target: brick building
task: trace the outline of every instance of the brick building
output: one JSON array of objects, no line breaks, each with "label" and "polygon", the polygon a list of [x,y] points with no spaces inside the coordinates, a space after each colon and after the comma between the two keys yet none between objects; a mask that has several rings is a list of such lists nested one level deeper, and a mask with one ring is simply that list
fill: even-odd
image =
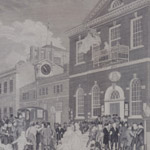
[{"label": "brick building", "polygon": [[[68,52],[65,50],[56,47],[52,45],[46,45],[41,48],[37,48],[31,47],[30,52],[30,61],[34,66],[36,80],[33,82],[25,86],[20,89],[20,108],[27,107],[40,107],[46,109],[48,112],[48,119],[52,124],[55,122],[59,123],[68,122],[69,116],[68,117],[69,111],[69,82],[68,67],[67,62],[68,64]],[[63,59],[66,58],[65,60]]]},{"label": "brick building", "polygon": [[149,12],[150,14],[149,0],[100,0],[96,6],[85,19],[82,24],[68,31],[70,43],[70,88],[69,106],[73,113],[74,119],[78,120],[90,118],[93,119],[99,115],[107,115],[118,114],[123,119],[138,122],[143,120],[143,107],[146,108],[150,103],[150,50],[150,44],[149,40],[150,26],[149,28],[150,19]]},{"label": "brick building", "polygon": [[49,77],[44,78],[40,78],[38,79],[34,82],[25,86],[20,89],[20,108],[27,107],[40,107],[45,109],[48,110],[48,119],[51,123],[55,122],[59,123],[68,122],[69,116],[69,92],[69,78],[68,73],[63,73],[61,74]]},{"label": "brick building", "polygon": [[30,59],[29,57],[30,63],[31,61],[34,65],[35,64],[40,61],[44,60],[48,60],[53,62],[58,65],[63,66],[66,64],[68,64],[69,58],[69,52],[65,49],[60,48],[53,45],[51,41],[51,44],[49,45],[47,45],[40,47],[31,46],[30,49]]},{"label": "brick building", "polygon": [[[4,117],[5,116],[9,117],[11,114],[16,115],[19,107],[20,95],[20,88],[30,83],[31,82],[35,81],[35,79],[34,66],[27,62],[19,61],[15,66],[15,67],[4,72],[0,73],[0,117]],[[30,75],[29,73],[30,71]]]}]

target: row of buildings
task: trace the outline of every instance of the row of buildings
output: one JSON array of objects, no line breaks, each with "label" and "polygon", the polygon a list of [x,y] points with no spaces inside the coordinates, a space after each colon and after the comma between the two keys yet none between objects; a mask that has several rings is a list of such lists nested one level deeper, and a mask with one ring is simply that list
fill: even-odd
[{"label": "row of buildings", "polygon": [[69,83],[70,87],[69,94],[69,106],[73,113],[75,119],[78,120],[86,119],[89,117],[93,119],[99,115],[107,115],[118,114],[123,120],[127,120],[130,122],[143,122],[145,129],[145,141],[148,150],[150,146],[147,141],[150,136],[150,14],[150,0],[100,0],[94,8],[80,25],[71,29],[67,32],[70,43],[70,60],[69,75],[70,79]]},{"label": "row of buildings", "polygon": [[51,42],[51,45],[47,45],[42,47],[30,47],[30,58],[25,62],[20,60],[15,66],[15,67],[5,72],[0,73],[0,117],[10,116],[11,114],[16,115],[19,108],[33,107],[39,107],[44,109],[48,111],[48,117],[49,121],[54,122],[58,122],[60,123],[64,121],[66,122],[68,121],[69,89],[68,62],[69,54],[67,50],[53,46]]},{"label": "row of buildings", "polygon": [[[76,120],[89,119],[93,119],[100,115],[118,114],[123,120],[127,120],[134,122],[144,121],[142,117],[149,118],[150,116],[150,44],[149,40],[150,32],[150,18],[149,14],[150,10],[150,0],[100,0],[96,6],[79,26],[73,28],[67,32],[69,38],[70,56],[67,51],[58,48],[52,45],[47,45],[41,48],[30,47],[30,58],[28,62],[20,62],[11,70],[0,74],[0,109],[1,115],[3,115],[14,112],[20,107],[37,106],[48,110],[49,118],[54,118],[55,122],[68,121],[70,112],[72,118]],[[69,56],[69,73],[67,68],[68,56]]]}]

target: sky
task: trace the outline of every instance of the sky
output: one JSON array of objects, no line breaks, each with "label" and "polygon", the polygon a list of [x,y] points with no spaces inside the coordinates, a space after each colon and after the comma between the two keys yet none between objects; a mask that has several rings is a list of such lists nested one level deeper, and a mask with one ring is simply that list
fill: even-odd
[{"label": "sky", "polygon": [[31,45],[37,46],[41,46],[46,44],[47,34],[47,26],[49,26],[48,39],[48,44],[52,41],[54,45],[63,48],[68,49],[68,41],[67,36],[65,33],[67,30],[80,24],[93,8],[99,0],[0,0],[0,72],[6,69],[10,68],[21,59],[22,60],[26,60],[27,55],[29,51]]}]

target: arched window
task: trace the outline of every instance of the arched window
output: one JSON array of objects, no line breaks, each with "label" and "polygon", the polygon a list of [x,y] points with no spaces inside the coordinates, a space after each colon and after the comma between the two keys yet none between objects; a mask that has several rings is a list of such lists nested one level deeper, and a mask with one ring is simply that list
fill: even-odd
[{"label": "arched window", "polygon": [[111,100],[116,100],[120,98],[120,95],[118,91],[117,90],[113,90],[113,92],[111,94]]},{"label": "arched window", "polygon": [[122,4],[123,6],[123,2],[120,0],[115,0],[111,3],[110,10],[112,10],[121,6]]},{"label": "arched window", "polygon": [[95,84],[92,89],[92,116],[94,117],[100,115],[100,89],[96,81]]},{"label": "arched window", "polygon": [[130,87],[130,92],[131,96],[130,94],[131,99],[130,104],[130,106],[131,104],[130,109],[131,107],[130,112],[132,116],[138,115],[141,115],[142,106],[141,103],[141,83],[139,79],[138,78],[134,78],[131,82]]},{"label": "arched window", "polygon": [[84,116],[84,90],[79,86],[78,90],[77,88],[76,97],[76,117]]}]

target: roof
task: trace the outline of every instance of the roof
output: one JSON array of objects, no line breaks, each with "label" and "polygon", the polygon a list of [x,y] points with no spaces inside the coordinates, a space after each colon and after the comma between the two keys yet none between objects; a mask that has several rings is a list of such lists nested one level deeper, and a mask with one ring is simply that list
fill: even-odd
[{"label": "roof", "polygon": [[46,45],[41,48],[52,48],[56,50],[54,51],[60,51],[69,52],[65,49],[64,49],[51,45]]},{"label": "roof", "polygon": [[52,83],[58,81],[56,82],[63,80],[69,79],[69,74],[67,73],[63,73],[61,74],[60,74],[53,76],[48,77],[40,78],[37,80],[40,85],[47,83]]},{"label": "roof", "polygon": [[14,74],[16,70],[16,68],[14,67],[12,68],[11,68],[7,70],[0,72],[0,77],[6,76],[7,75]]}]

